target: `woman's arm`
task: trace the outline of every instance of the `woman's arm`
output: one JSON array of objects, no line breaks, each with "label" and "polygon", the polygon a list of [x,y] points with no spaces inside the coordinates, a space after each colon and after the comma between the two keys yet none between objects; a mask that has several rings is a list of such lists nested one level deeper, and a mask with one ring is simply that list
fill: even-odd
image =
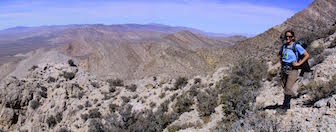
[{"label": "woman's arm", "polygon": [[308,52],[306,50],[304,53],[304,58],[298,62],[294,62],[293,65],[294,66],[299,66],[303,64],[304,62],[308,60],[309,56]]}]

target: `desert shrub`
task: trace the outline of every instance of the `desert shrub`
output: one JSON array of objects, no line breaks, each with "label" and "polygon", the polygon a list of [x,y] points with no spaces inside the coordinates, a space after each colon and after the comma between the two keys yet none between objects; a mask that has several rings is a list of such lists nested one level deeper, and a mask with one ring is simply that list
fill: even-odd
[{"label": "desert shrub", "polygon": [[114,113],[117,109],[119,106],[115,104],[109,104],[109,109],[111,113]]},{"label": "desert shrub", "polygon": [[35,65],[33,65],[29,70],[29,71],[33,71],[39,67]]},{"label": "desert shrub", "polygon": [[43,86],[39,86],[41,90],[41,91],[46,92],[47,91],[47,87]]},{"label": "desert shrub", "polygon": [[80,116],[83,121],[86,122],[89,117],[89,115],[87,114],[81,114]]},{"label": "desert shrub", "polygon": [[159,96],[161,99],[165,97],[165,92],[162,92]]},{"label": "desert shrub", "polygon": [[336,39],[333,40],[335,41],[331,43],[328,47],[328,48],[332,48],[336,47]]},{"label": "desert shrub", "polygon": [[119,112],[121,116],[121,120],[113,119],[108,120],[113,123],[113,126],[115,126],[117,130],[124,131],[162,131],[172,122],[177,119],[179,115],[175,113],[171,113],[169,114],[162,111],[162,109],[158,109],[155,113],[151,110],[145,110],[138,112],[133,112],[131,111],[132,107],[133,106],[128,104],[128,105],[123,106],[118,109],[118,114]]},{"label": "desert shrub", "polygon": [[48,84],[49,83],[54,82],[56,82],[56,79],[53,77],[49,76],[47,79]]},{"label": "desert shrub", "polygon": [[208,116],[215,112],[215,108],[218,106],[217,103],[217,96],[219,95],[214,92],[214,93],[199,92],[201,93],[197,94],[197,100],[198,102],[197,107],[199,112],[201,116]]},{"label": "desert shrub", "polygon": [[58,112],[55,117],[55,118],[57,122],[61,122],[63,118],[63,114],[60,112]]},{"label": "desert shrub", "polygon": [[191,107],[193,103],[193,99],[189,96],[186,96],[182,95],[184,96],[179,96],[176,98],[176,102],[174,106],[173,107],[174,112],[179,113],[177,114],[182,114],[182,113],[191,111],[191,110],[190,106]]},{"label": "desert shrub", "polygon": [[44,98],[47,98],[47,94],[48,96],[47,92],[43,91],[39,91],[39,95]]},{"label": "desert shrub", "polygon": [[85,107],[91,107],[93,105],[88,101],[85,102]]},{"label": "desert shrub", "polygon": [[63,127],[59,129],[58,128],[57,132],[71,132],[68,128],[64,127]]},{"label": "desert shrub", "polygon": [[91,82],[91,85],[95,88],[99,88],[100,86],[98,82]]},{"label": "desert shrub", "polygon": [[254,59],[250,58],[251,59],[247,58],[247,59],[240,61],[236,66],[232,68],[231,78],[232,84],[238,84],[242,86],[250,86],[259,87],[260,83],[260,81],[266,73],[267,65],[259,60]]},{"label": "desert shrub", "polygon": [[98,99],[94,99],[93,102],[93,104],[96,104],[98,101]]},{"label": "desert shrub", "polygon": [[311,100],[308,100],[310,101],[305,103],[309,104],[313,104],[319,100],[323,98],[326,98],[331,96],[335,94],[336,94],[336,75],[332,77],[332,79],[328,82],[316,81],[312,81],[307,84],[308,85],[303,85],[298,91],[300,95],[305,94],[307,94],[311,96]]},{"label": "desert shrub", "polygon": [[135,92],[137,88],[137,85],[133,84],[129,85],[128,86],[127,84],[126,89],[132,92]]},{"label": "desert shrub", "polygon": [[198,92],[199,94],[200,85],[198,84],[194,84],[196,85],[191,86],[189,90],[187,91],[189,95],[193,97],[197,96]]},{"label": "desert shrub", "polygon": [[52,128],[56,126],[57,124],[57,122],[54,116],[52,115],[47,118],[46,123],[47,123],[49,128]]},{"label": "desert shrub", "polygon": [[93,119],[91,120],[90,121],[88,126],[89,130],[87,131],[92,132],[105,132],[110,131],[106,129],[101,120],[102,119]]},{"label": "desert shrub", "polygon": [[130,101],[129,97],[123,96],[121,98],[123,101],[123,103],[128,103]]},{"label": "desert shrub", "polygon": [[80,110],[81,110],[85,107],[83,105],[79,105],[76,107]]},{"label": "desert shrub", "polygon": [[153,108],[157,105],[153,102],[151,102],[150,105],[151,108]]},{"label": "desert shrub", "polygon": [[217,131],[233,131],[237,132],[242,131],[256,131],[261,132],[274,131],[278,131],[278,125],[276,120],[268,117],[265,115],[267,115],[266,113],[262,111],[258,111],[258,112],[252,114],[247,118],[240,120],[236,121],[229,126],[226,126],[222,124],[218,124],[224,126],[220,126]]},{"label": "desert shrub", "polygon": [[63,74],[60,75],[63,76],[65,79],[70,80],[74,79],[75,77],[75,73],[71,72],[68,72],[64,71]]},{"label": "desert shrub", "polygon": [[243,118],[247,116],[249,112],[253,110],[253,105],[255,102],[258,91],[261,85],[260,82],[265,76],[267,66],[262,62],[255,59],[245,59],[241,61],[233,68],[229,77],[225,77],[220,81],[218,83],[216,87],[221,94],[220,102],[223,104],[223,109],[224,115],[223,121],[229,126],[235,121]]},{"label": "desert shrub", "polygon": [[110,84],[109,91],[110,92],[112,93],[116,91],[116,86],[111,86]]},{"label": "desert shrub", "polygon": [[68,62],[69,66],[73,67],[77,67],[77,65],[75,65],[74,61],[72,59],[68,60]]},{"label": "desert shrub", "polygon": [[118,78],[116,79],[108,79],[107,82],[108,82],[110,86],[124,86],[124,84],[123,80],[122,80]]},{"label": "desert shrub", "polygon": [[313,60],[309,62],[311,62],[310,65],[312,67],[323,62],[325,58],[325,56],[321,54],[316,56],[312,59]]},{"label": "desert shrub", "polygon": [[167,112],[168,112],[168,106],[170,102],[169,100],[166,100],[161,104],[160,105],[158,108],[158,111]]},{"label": "desert shrub", "polygon": [[89,110],[89,114],[88,117],[91,118],[100,118],[101,117],[101,113],[100,113],[98,108],[93,109]]},{"label": "desert shrub", "polygon": [[195,78],[194,80],[194,84],[201,84],[201,80],[202,82],[201,78]]},{"label": "desert shrub", "polygon": [[30,105],[31,108],[35,110],[36,109],[38,108],[40,104],[39,101],[35,100],[31,100],[29,105]]},{"label": "desert shrub", "polygon": [[309,47],[308,46],[307,51],[311,57],[314,57],[321,54],[324,50],[324,47],[321,45],[317,46],[319,47],[313,48]]},{"label": "desert shrub", "polygon": [[174,90],[180,89],[184,87],[188,84],[188,81],[186,77],[178,77],[175,82],[174,87],[173,91]]}]

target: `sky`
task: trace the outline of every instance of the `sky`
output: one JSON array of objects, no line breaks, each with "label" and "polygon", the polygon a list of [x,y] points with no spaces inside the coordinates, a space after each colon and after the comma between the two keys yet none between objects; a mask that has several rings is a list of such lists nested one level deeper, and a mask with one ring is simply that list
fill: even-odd
[{"label": "sky", "polygon": [[207,32],[220,33],[230,33],[253,34],[261,33],[270,28],[283,22],[291,16],[309,6],[313,0],[0,0],[0,30],[18,26],[32,26],[55,25],[80,24],[104,24],[108,25],[115,24],[147,24],[152,23],[163,24],[173,26],[181,26],[199,29]]}]

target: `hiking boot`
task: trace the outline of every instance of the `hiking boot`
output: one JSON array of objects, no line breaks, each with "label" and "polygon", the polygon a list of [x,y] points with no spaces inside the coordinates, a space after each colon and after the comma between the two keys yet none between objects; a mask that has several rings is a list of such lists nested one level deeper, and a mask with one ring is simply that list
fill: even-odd
[{"label": "hiking boot", "polygon": [[290,104],[291,96],[289,95],[285,95],[284,100],[282,107],[282,109],[286,110],[289,109],[290,109]]}]

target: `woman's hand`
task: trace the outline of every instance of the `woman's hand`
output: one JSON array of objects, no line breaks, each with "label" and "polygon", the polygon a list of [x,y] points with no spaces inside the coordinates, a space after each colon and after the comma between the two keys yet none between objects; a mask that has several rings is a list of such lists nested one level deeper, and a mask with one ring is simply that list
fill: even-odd
[{"label": "woman's hand", "polygon": [[296,67],[301,65],[301,64],[297,62],[293,62],[293,66],[297,66]]}]

